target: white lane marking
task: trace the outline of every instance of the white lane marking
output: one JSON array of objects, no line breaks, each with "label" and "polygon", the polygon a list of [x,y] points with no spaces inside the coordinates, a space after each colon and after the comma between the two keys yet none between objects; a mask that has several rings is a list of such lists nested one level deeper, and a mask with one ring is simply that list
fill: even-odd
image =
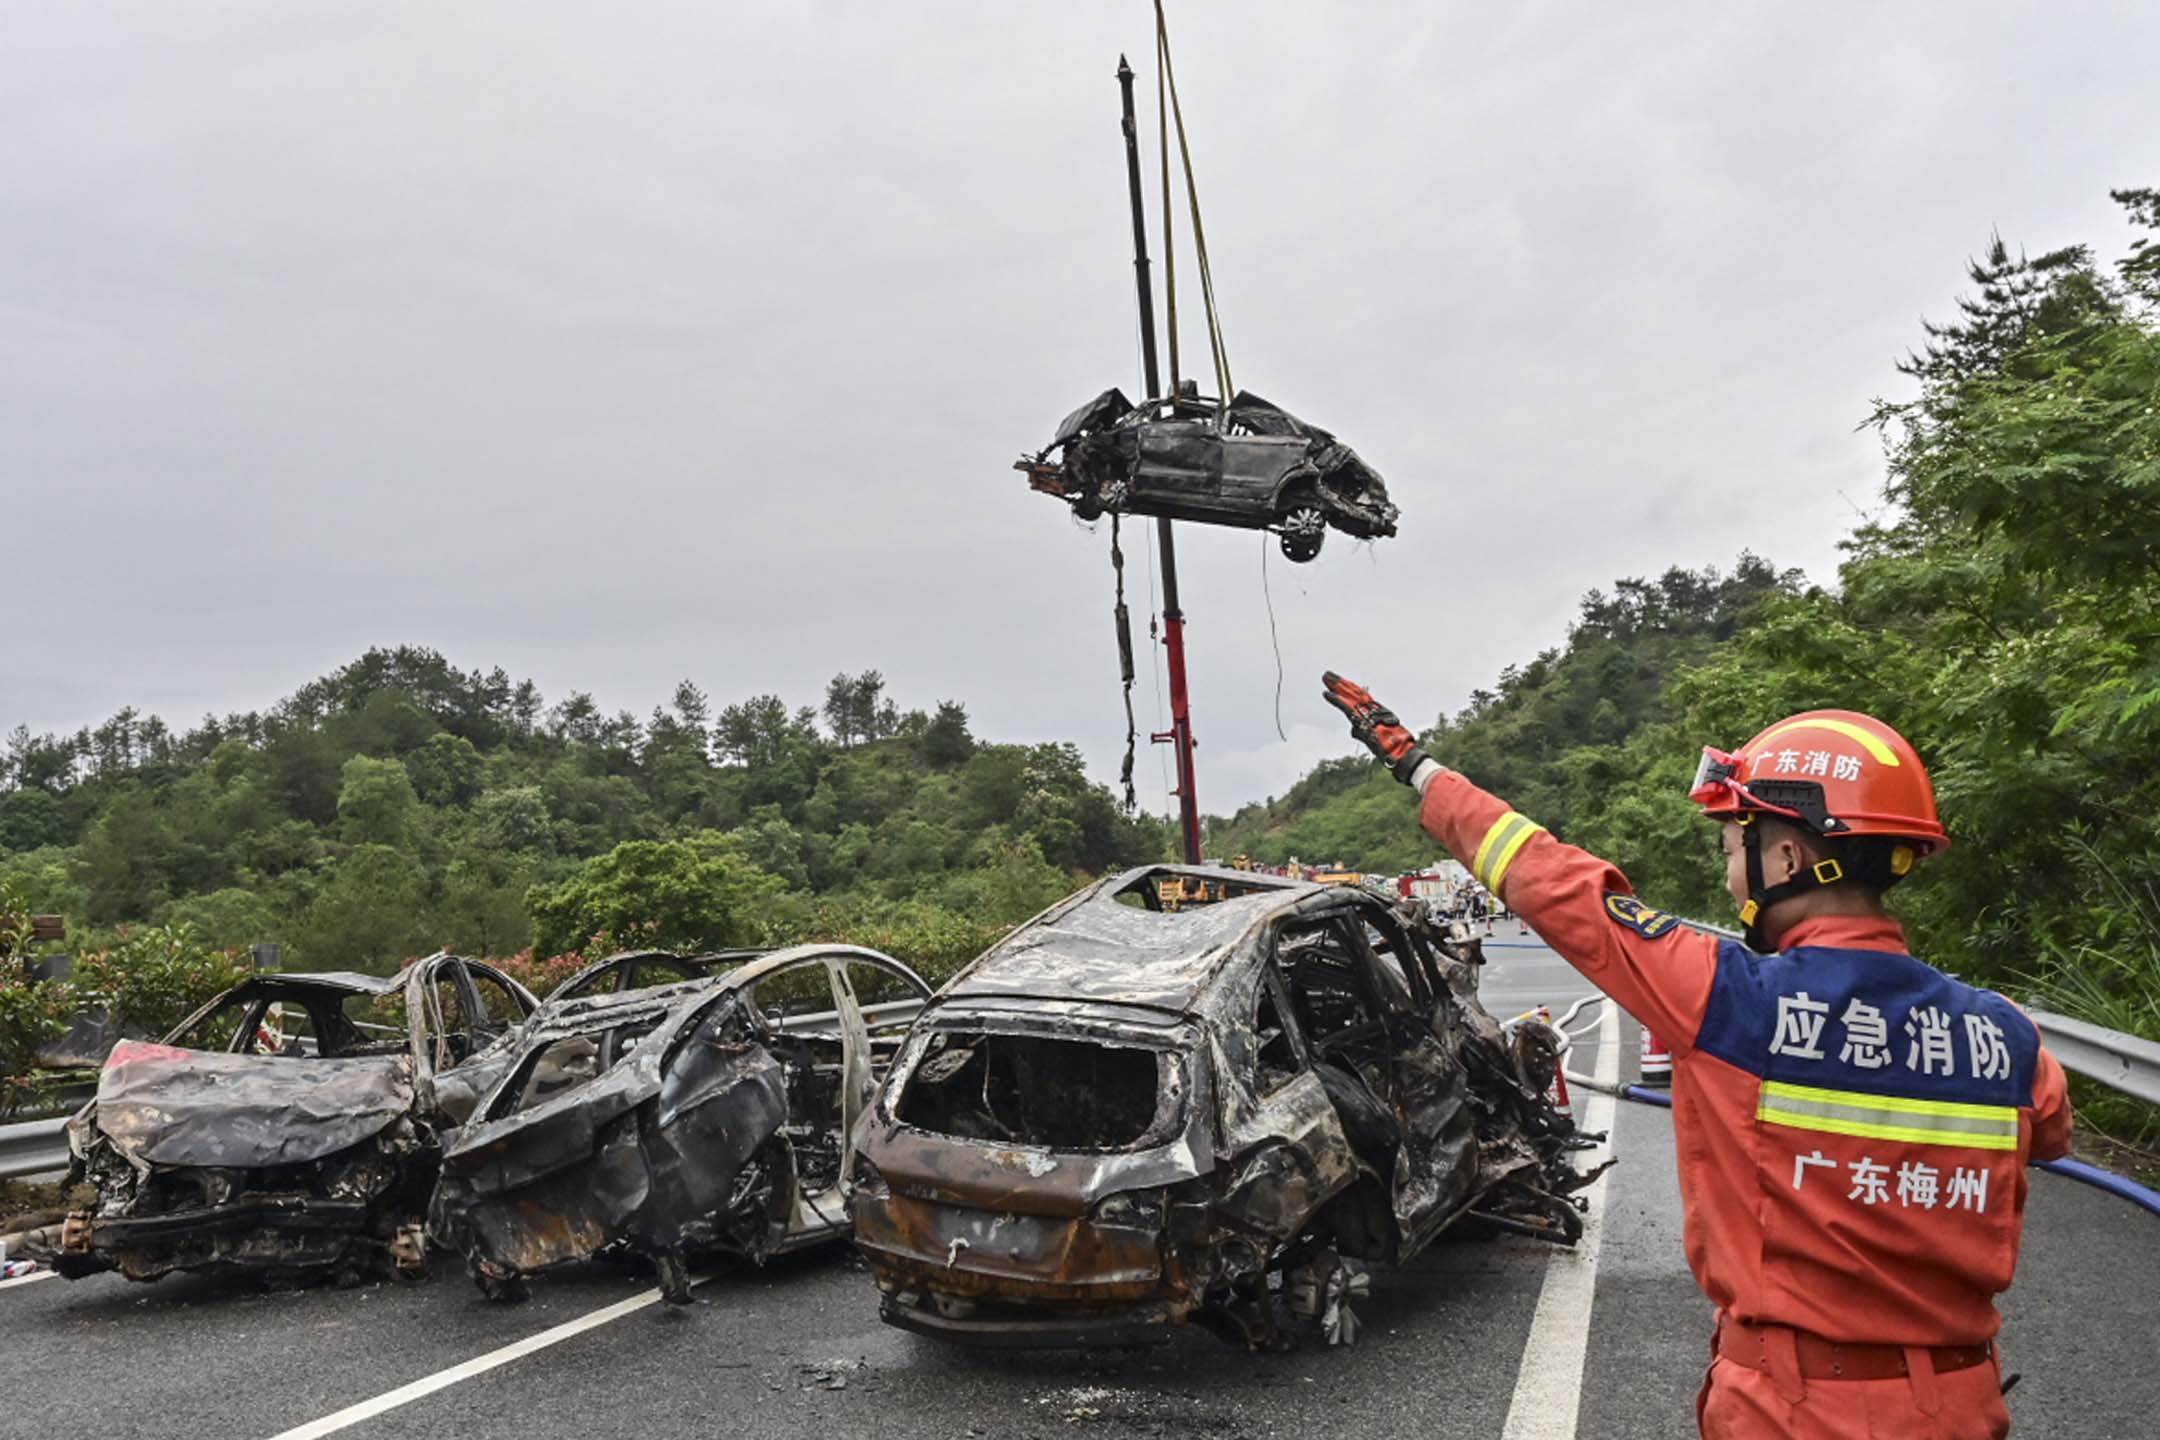
[{"label": "white lane marking", "polygon": [[[1505,1424],[1502,1440],[1572,1440],[1577,1431],[1582,1382],[1601,1245],[1602,1215],[1611,1186],[1610,1173],[1589,1188],[1582,1235],[1573,1250],[1555,1250],[1550,1256]],[[1619,1071],[1619,1006],[1608,1000],[1598,1032],[1598,1055],[1593,1077],[1608,1085],[1617,1082]],[[1616,1102],[1609,1094],[1576,1092],[1583,1097],[1581,1122],[1585,1130],[1612,1133]],[[1595,1166],[1611,1156],[1611,1139],[1584,1155],[1583,1163]]]},{"label": "white lane marking", "polygon": [[0,1281],[0,1290],[56,1278],[58,1272],[50,1270],[40,1270],[10,1279]]},{"label": "white lane marking", "polygon": [[[662,1300],[659,1288],[652,1289],[592,1312],[307,1423],[281,1432],[270,1440],[317,1440],[379,1415],[646,1308]],[[710,1276],[692,1276],[692,1286],[704,1283]]]}]

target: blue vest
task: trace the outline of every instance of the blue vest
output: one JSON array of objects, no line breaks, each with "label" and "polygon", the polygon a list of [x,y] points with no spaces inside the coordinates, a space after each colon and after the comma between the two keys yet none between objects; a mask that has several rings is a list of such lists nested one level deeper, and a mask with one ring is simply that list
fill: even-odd
[{"label": "blue vest", "polygon": [[2035,1026],[2004,997],[1956,981],[1911,956],[1881,951],[1806,946],[1764,957],[1729,939],[1720,943],[1711,994],[1695,1047],[1769,1083],[1963,1105],[2030,1107],[2040,1041]]}]

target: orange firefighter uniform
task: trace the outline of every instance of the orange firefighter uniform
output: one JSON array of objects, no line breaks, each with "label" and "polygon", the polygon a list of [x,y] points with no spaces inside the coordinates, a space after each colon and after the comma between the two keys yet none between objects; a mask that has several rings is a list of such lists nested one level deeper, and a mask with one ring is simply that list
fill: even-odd
[{"label": "orange firefighter uniform", "polygon": [[[1455,772],[1440,772],[1423,790],[1421,822],[1561,955],[1672,1045],[1673,1108],[1688,1264],[1721,1318],[1717,1354],[1698,1407],[1704,1436],[1999,1436],[2009,1433],[1991,1342],[2001,1323],[1991,1298],[2010,1284],[2020,1244],[2028,1160],[2066,1154],[2071,1123],[2063,1074],[2028,1020],[2002,997],[1957,983],[1910,956],[1895,921],[1824,916],[1792,927],[1773,956],[1692,930],[1639,902],[1617,868],[1552,836]],[[1877,1378],[1837,1379],[1835,1346],[1895,1347],[1844,1367]]]},{"label": "orange firefighter uniform", "polygon": [[[1780,902],[1817,887],[1859,881],[1884,889],[1948,843],[1920,757],[1892,727],[1853,711],[1815,710],[1768,727],[1734,755],[1706,748],[1691,795],[1709,816],[1741,825],[1750,946],[1694,931],[1636,899],[1625,876],[1424,755],[1409,732],[1361,686],[1328,673],[1324,692],[1363,742],[1420,792],[1423,826],[1567,960],[1669,1043],[1685,1256],[1718,1313],[1713,1362],[1697,1404],[1701,1433],[1717,1437],[1998,1437],[2009,1433],[1993,1341],[2001,1323],[1992,1298],[2011,1284],[2021,1237],[2028,1161],[2067,1154],[2072,1126],[2064,1075],[2028,1019],[2003,997],[1959,983],[1909,955],[1901,927],[1883,916],[1819,915],[1786,927],[1769,954],[1763,916]],[[1837,855],[1769,884],[1759,819],[1769,814],[1835,842]]]}]

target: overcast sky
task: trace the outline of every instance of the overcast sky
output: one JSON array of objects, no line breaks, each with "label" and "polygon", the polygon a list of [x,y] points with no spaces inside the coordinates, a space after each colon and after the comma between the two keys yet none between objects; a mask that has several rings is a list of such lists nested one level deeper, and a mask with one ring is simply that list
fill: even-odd
[{"label": "overcast sky", "polygon": [[[643,713],[689,676],[721,703],[768,690],[812,704],[835,671],[880,667],[903,706],[961,698],[985,737],[1076,740],[1107,782],[1122,746],[1106,529],[1089,531],[1009,468],[1083,398],[1139,379],[1114,65],[1121,48],[1152,79],[1151,12],[1138,0],[1088,4],[36,4],[0,8],[0,526],[9,554],[0,725],[73,730],[130,703],[185,725],[206,712],[259,707],[374,645],[410,643]],[[1726,565],[1743,546],[1829,579],[1841,536],[1880,490],[1879,450],[1856,425],[1993,229],[2033,250],[2086,241],[2111,259],[2129,238],[2107,188],[2160,182],[2160,9],[2149,5],[1260,5],[1174,2],[1170,18],[1235,378],[1339,435],[1384,475],[1403,512],[1401,536],[1366,547],[1337,534],[1314,565],[1267,564],[1286,678],[1279,741],[1259,535],[1180,526],[1203,806],[1216,812],[1276,792],[1345,742],[1314,677],[1339,668],[1423,724],[1563,635],[1584,590],[1672,566]],[[1142,755],[1143,804],[1163,805],[1162,769]],[[1144,611],[1151,572],[1135,542],[1128,582]],[[1141,729],[1158,724],[1157,687],[1141,678]]]}]

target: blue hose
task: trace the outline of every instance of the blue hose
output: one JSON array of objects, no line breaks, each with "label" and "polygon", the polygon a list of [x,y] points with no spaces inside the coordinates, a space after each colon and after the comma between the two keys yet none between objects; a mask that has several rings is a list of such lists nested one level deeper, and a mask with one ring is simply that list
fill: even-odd
[{"label": "blue hose", "polygon": [[2088,1184],[2139,1206],[2151,1214],[2160,1215],[2160,1192],[2127,1178],[2074,1159],[2058,1159],[2033,1162],[2038,1168]]},{"label": "blue hose", "polygon": [[[2160,1192],[2131,1179],[2074,1159],[2032,1161],[2036,1168],[2092,1186],[2138,1206],[2150,1213],[2160,1217]],[[1669,1093],[1632,1084],[1620,1087],[1620,1093],[1627,1099],[1669,1109],[1673,1103]]]}]

